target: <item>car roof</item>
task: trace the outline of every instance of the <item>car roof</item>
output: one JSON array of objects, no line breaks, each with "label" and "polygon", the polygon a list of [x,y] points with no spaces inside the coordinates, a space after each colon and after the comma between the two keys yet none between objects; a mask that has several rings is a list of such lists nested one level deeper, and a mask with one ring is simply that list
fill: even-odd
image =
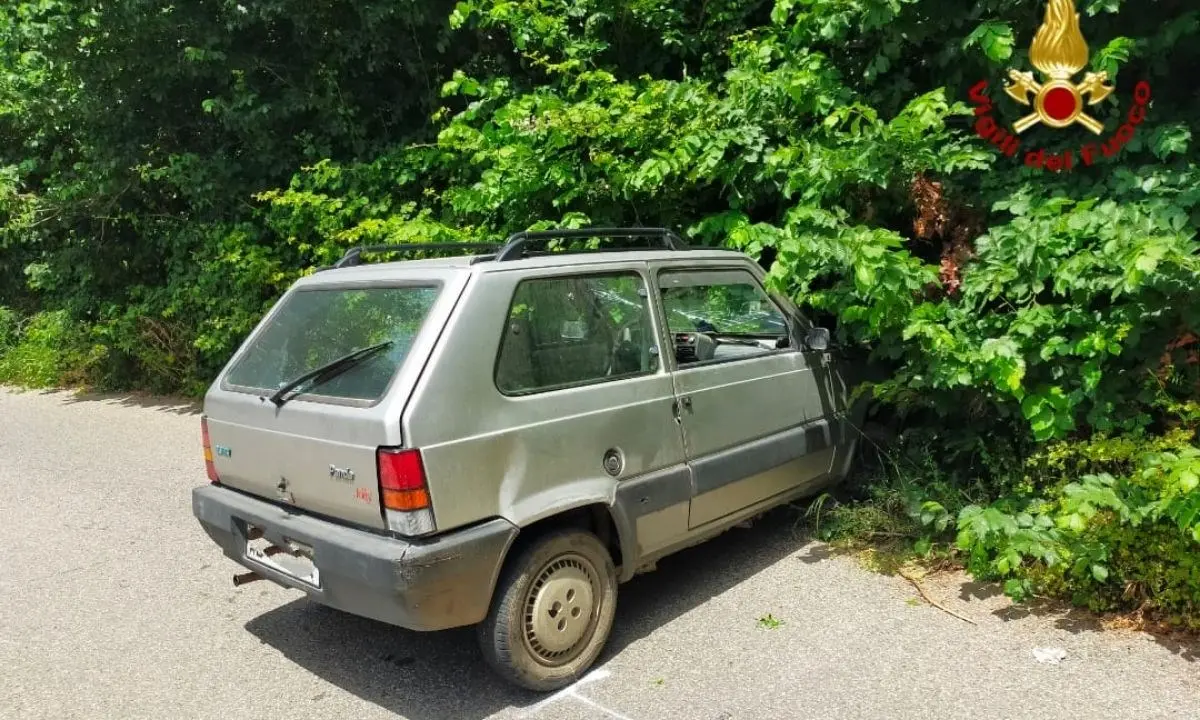
[{"label": "car roof", "polygon": [[478,273],[500,272],[534,268],[552,268],[628,262],[649,262],[675,260],[750,259],[746,255],[735,250],[715,248],[691,248],[684,250],[627,250],[549,253],[531,255],[512,260],[496,261],[488,255],[467,255],[361,264],[342,268],[330,268],[301,280],[307,284],[327,281],[368,280],[380,280],[396,274],[410,275],[414,271],[427,270],[437,273],[449,271],[468,271]]}]

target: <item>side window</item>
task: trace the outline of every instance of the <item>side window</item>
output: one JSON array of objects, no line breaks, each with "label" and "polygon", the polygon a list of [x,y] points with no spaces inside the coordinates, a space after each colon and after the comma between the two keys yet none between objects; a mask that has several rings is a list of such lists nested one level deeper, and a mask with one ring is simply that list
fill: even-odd
[{"label": "side window", "polygon": [[564,276],[523,280],[517,285],[509,309],[496,363],[495,380],[498,389],[505,394],[526,394],[654,373],[659,367],[650,317],[647,291],[642,277],[634,272],[617,274]]},{"label": "side window", "polygon": [[659,277],[664,311],[669,331],[674,341],[677,363],[681,366],[712,360],[730,359],[751,355],[768,353],[781,346],[781,340],[788,337],[788,327],[783,315],[753,275],[746,270],[715,270],[663,271]]}]

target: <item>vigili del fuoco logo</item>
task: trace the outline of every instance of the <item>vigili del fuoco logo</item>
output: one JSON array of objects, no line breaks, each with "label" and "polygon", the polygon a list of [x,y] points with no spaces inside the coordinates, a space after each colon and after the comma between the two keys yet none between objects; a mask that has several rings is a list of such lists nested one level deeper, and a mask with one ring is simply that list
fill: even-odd
[{"label": "vigili del fuoco logo", "polygon": [[[1048,0],[1045,17],[1031,44],[1028,58],[1040,74],[1009,68],[1010,83],[1003,88],[1008,95],[1030,111],[1006,130],[993,117],[993,102],[986,92],[989,82],[982,79],[971,88],[969,95],[975,106],[976,134],[995,145],[1005,156],[1016,157],[1021,149],[1021,134],[1037,125],[1063,130],[1080,126],[1097,136],[1103,134],[1103,124],[1088,112],[1088,107],[1100,103],[1114,91],[1106,72],[1087,72],[1078,83],[1073,79],[1088,65],[1089,51],[1073,0]],[[1024,163],[1030,167],[1042,167],[1055,172],[1072,169],[1078,161],[1089,167],[1100,157],[1111,157],[1133,138],[1138,126],[1144,120],[1151,95],[1150,85],[1143,79],[1134,88],[1133,102],[1123,123],[1112,136],[1102,142],[1085,143],[1077,150],[1054,153],[1039,149],[1026,150]]]}]

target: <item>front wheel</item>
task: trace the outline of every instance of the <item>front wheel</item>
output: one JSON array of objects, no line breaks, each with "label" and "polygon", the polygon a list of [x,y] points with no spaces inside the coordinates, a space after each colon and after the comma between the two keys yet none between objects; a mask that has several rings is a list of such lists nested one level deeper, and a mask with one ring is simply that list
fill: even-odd
[{"label": "front wheel", "polygon": [[617,582],[613,560],[605,547],[593,534],[578,529],[551,533],[533,543],[519,555],[500,581],[489,614],[478,627],[478,637],[485,660],[506,680],[536,692],[557,690],[575,681],[592,666],[607,641],[615,613]]}]

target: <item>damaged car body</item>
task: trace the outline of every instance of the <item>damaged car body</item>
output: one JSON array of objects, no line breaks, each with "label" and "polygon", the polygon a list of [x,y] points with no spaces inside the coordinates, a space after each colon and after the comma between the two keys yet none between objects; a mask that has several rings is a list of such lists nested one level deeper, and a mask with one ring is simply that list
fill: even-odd
[{"label": "damaged car body", "polygon": [[[220,373],[205,396],[202,433],[209,484],[193,489],[193,515],[226,556],[245,568],[236,583],[267,579],[339,610],[419,631],[476,626],[481,652],[498,674],[523,687],[544,691],[565,687],[592,666],[609,637],[619,586],[663,557],[708,539],[771,508],[820,492],[848,474],[866,405],[852,398],[853,372],[831,347],[829,331],[813,325],[791,301],[766,291],[763,268],[741,252],[687,246],[673,231],[659,228],[592,228],[518,233],[502,245],[390,246],[352,249],[338,264],[297,281],[266,315]],[[646,243],[646,247],[548,249],[604,239]],[[423,259],[366,263],[363,254],[422,253]]]}]

